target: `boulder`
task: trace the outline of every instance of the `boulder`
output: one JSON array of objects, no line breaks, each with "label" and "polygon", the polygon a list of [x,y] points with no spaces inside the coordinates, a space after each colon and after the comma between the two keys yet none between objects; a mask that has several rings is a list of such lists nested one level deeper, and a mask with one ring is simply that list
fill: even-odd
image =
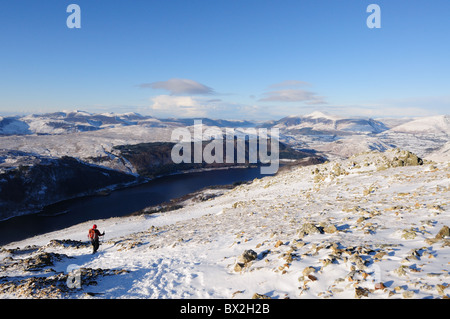
[{"label": "boulder", "polygon": [[236,272],[240,272],[241,271],[246,267],[247,267],[249,263],[256,259],[257,259],[257,254],[255,251],[251,250],[245,250],[242,255],[240,255],[237,259],[236,263],[234,267],[234,271]]},{"label": "boulder", "polygon": [[369,289],[361,287],[356,287],[355,290],[355,298],[368,297],[369,293]]},{"label": "boulder", "polygon": [[245,250],[243,254],[238,257],[238,262],[246,264],[256,259],[257,258],[257,254],[255,251],[251,250]]},{"label": "boulder", "polygon": [[305,236],[303,235],[319,234],[323,234],[324,232],[323,227],[318,227],[311,223],[307,223],[303,224],[299,231],[299,234]]},{"label": "boulder", "polygon": [[263,294],[255,293],[252,297],[252,299],[272,299],[272,298],[268,296]]},{"label": "boulder", "polygon": [[436,236],[435,235],[435,239],[444,239],[442,238],[446,237],[450,236],[450,228],[447,226],[443,226]]}]

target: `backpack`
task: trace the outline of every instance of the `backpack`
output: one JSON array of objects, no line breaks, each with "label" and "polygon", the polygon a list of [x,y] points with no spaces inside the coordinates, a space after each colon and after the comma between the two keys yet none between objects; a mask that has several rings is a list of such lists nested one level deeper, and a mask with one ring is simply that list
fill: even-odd
[{"label": "backpack", "polygon": [[89,232],[88,237],[92,240],[97,240],[98,238],[98,234],[96,230],[92,229],[90,229]]}]

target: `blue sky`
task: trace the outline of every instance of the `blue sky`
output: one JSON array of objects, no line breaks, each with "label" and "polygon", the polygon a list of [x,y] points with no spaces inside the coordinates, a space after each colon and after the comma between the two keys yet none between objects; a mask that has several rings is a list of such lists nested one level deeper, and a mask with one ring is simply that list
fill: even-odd
[{"label": "blue sky", "polygon": [[[450,114],[450,0],[369,0],[271,0],[135,0],[129,1],[83,0],[4,0],[0,9],[0,114],[35,113],[79,109],[91,112],[135,112],[162,117],[181,117],[204,116],[215,118],[267,120],[297,114],[306,114],[318,110],[334,114],[377,117],[393,116],[398,117]],[[68,29],[66,7],[73,2],[81,7],[81,29]],[[373,2],[381,7],[381,29],[368,29],[366,7]]]}]

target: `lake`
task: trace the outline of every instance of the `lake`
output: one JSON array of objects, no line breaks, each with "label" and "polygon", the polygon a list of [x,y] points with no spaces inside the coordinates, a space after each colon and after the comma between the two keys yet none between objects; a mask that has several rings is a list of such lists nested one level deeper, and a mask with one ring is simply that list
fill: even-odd
[{"label": "lake", "polygon": [[16,217],[0,222],[0,245],[6,244],[38,235],[62,229],[87,221],[128,215],[147,207],[157,205],[199,190],[206,187],[217,185],[227,185],[242,181],[248,181],[266,176],[261,174],[259,166],[254,168],[237,168],[197,172],[174,175],[158,178],[144,184],[114,191],[106,196],[90,196],[65,201],[51,206],[41,213]]}]

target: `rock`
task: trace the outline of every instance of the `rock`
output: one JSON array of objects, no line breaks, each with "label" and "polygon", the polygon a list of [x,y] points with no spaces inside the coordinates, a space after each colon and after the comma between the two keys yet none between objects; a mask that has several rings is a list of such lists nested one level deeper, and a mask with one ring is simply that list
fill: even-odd
[{"label": "rock", "polygon": [[322,230],[326,233],[330,234],[334,233],[338,231],[335,225],[329,225],[327,226]]},{"label": "rock", "polygon": [[401,235],[402,238],[407,240],[411,239],[415,239],[416,235],[416,233],[414,229],[404,229],[403,232],[402,237]]},{"label": "rock", "polygon": [[442,238],[446,237],[450,236],[450,228],[447,226],[443,226],[436,236],[435,235],[435,239],[444,239]]},{"label": "rock", "polygon": [[67,239],[61,240],[53,239],[45,246],[48,247],[53,247],[60,248],[58,247],[67,248],[73,248],[77,249],[82,248],[87,248],[91,246],[90,242],[82,241],[71,240]]},{"label": "rock", "polygon": [[255,293],[252,297],[252,299],[272,299],[272,298],[266,295],[262,294]]},{"label": "rock", "polygon": [[408,269],[408,267],[401,265],[403,266],[401,266],[393,271],[395,272],[395,273],[400,276],[407,276],[407,274],[405,270],[407,267]]},{"label": "rock", "polygon": [[387,256],[387,252],[381,251],[377,252],[374,256],[373,255],[374,259],[382,259],[386,254]]},{"label": "rock", "polygon": [[307,267],[302,271],[304,272],[302,272],[304,276],[307,276],[314,272],[315,272],[315,268],[310,266],[308,267]]},{"label": "rock", "polygon": [[423,165],[423,160],[416,155],[408,151],[401,151],[401,153],[398,159],[396,160],[397,164],[403,163],[403,165],[397,165],[400,166],[412,166]]},{"label": "rock", "polygon": [[249,263],[257,258],[257,254],[255,251],[251,250],[245,250],[243,254],[238,257],[236,263],[234,267],[234,271],[237,272],[241,272],[243,269],[249,265]]},{"label": "rock", "polygon": [[448,287],[440,284],[437,284],[436,287],[437,290],[440,295],[445,295],[445,289]]},{"label": "rock", "polygon": [[403,298],[405,299],[409,299],[414,297],[414,291],[404,291],[402,294]]},{"label": "rock", "polygon": [[235,291],[232,295],[232,299],[233,298],[238,294],[240,294],[244,293],[244,290],[237,290],[239,291]]},{"label": "rock", "polygon": [[375,286],[375,290],[379,290],[384,289],[386,288],[384,284],[381,282],[380,283],[376,283]]},{"label": "rock", "polygon": [[246,264],[256,259],[257,258],[257,254],[255,251],[251,250],[245,250],[243,254],[238,257],[238,263],[242,263]]},{"label": "rock", "polygon": [[234,267],[234,271],[236,272],[240,272],[245,268],[245,264],[243,263],[236,263]]},{"label": "rock", "polygon": [[68,256],[55,253],[49,253],[46,252],[39,254],[36,256],[28,258],[24,260],[23,261],[23,266],[25,270],[30,271],[35,271],[40,270],[48,266],[54,266],[53,262],[55,261],[59,261],[64,258],[67,258]]},{"label": "rock", "polygon": [[305,235],[318,234],[316,233],[323,234],[323,232],[324,232],[322,227],[318,227],[311,223],[306,223],[300,228],[299,232],[301,235]]},{"label": "rock", "polygon": [[361,287],[356,287],[355,290],[355,298],[368,297],[369,293],[369,289]]},{"label": "rock", "polygon": [[277,248],[282,245],[283,245],[283,241],[279,240],[278,240],[275,245],[274,247]]}]

